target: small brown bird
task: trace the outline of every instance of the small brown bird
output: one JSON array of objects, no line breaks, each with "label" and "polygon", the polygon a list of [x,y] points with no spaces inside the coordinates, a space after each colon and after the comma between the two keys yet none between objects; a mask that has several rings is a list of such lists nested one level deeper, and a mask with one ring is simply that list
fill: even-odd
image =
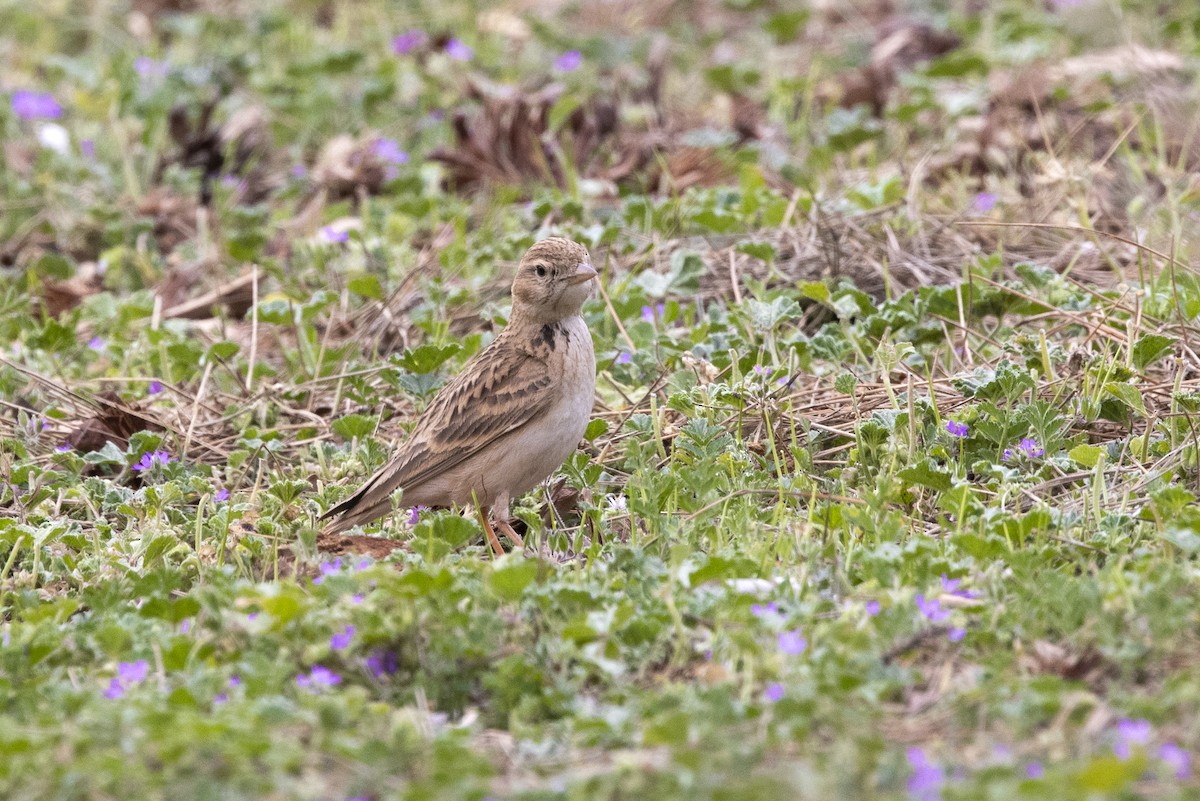
[{"label": "small brown bird", "polygon": [[436,395],[394,457],[351,496],[328,511],[322,518],[341,517],[327,524],[322,533],[333,534],[378,519],[392,510],[390,495],[401,488],[404,506],[457,507],[475,504],[493,553],[503,552],[489,520],[489,510],[494,511],[497,525],[518,547],[524,543],[508,523],[509,501],[529,490],[559,468],[582,439],[592,409],[595,384],[595,363],[591,335],[580,313],[597,274],[583,245],[563,238],[550,238],[533,245],[521,259],[512,286],[512,310],[507,328]]}]

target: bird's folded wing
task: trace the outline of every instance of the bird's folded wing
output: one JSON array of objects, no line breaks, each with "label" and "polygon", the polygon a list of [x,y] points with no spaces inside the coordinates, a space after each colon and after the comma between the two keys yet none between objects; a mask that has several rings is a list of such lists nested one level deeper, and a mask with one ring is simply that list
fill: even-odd
[{"label": "bird's folded wing", "polygon": [[440,391],[421,417],[415,429],[393,458],[368,480],[359,491],[321,516],[328,517],[382,501],[398,488],[415,486],[435,478],[475,455],[500,438],[519,429],[545,412],[553,402],[555,390],[547,363],[525,352],[497,341]]}]

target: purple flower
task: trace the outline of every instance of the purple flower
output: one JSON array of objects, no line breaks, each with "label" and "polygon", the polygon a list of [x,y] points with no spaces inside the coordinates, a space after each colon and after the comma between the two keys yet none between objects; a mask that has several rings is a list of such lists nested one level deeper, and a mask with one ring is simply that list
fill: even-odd
[{"label": "purple flower", "polygon": [[393,652],[388,650],[379,650],[365,660],[365,665],[375,678],[381,678],[386,675],[390,675],[396,673],[399,669],[399,664],[397,655]]},{"label": "purple flower", "polygon": [[623,350],[621,353],[619,353],[615,360],[617,364],[630,364],[632,361],[632,354]]},{"label": "purple flower", "polygon": [[644,320],[653,323],[656,315],[659,317],[663,317],[665,313],[665,306],[662,302],[653,307],[649,306],[643,306],[641,310],[641,315]]},{"label": "purple flower", "polygon": [[377,138],[372,145],[372,152],[380,159],[391,164],[404,164],[409,161],[409,157],[408,153],[401,149],[397,140],[388,138]]},{"label": "purple flower", "polygon": [[88,341],[87,346],[94,351],[101,351],[105,346],[105,342],[100,336],[95,336]]},{"label": "purple flower", "polygon": [[796,656],[801,654],[806,650],[807,642],[805,638],[801,635],[799,631],[788,631],[779,633],[777,639],[777,644],[780,651],[787,655]]},{"label": "purple flower", "polygon": [[1025,766],[1025,775],[1030,779],[1040,779],[1044,777],[1045,773],[1044,767],[1040,762],[1032,761]]},{"label": "purple flower", "polygon": [[1168,741],[1161,745],[1158,752],[1159,759],[1170,768],[1177,779],[1185,780],[1191,777],[1191,754],[1173,742]]},{"label": "purple flower", "polygon": [[148,470],[156,466],[164,466],[169,463],[177,460],[164,450],[155,450],[157,451],[143,453],[139,462],[135,463],[130,469],[139,472]]},{"label": "purple flower", "polygon": [[912,773],[907,783],[907,789],[911,797],[916,801],[940,801],[942,786],[945,780],[945,774],[942,768],[934,763],[930,762],[922,749],[918,747],[912,747],[907,750],[906,757]]},{"label": "purple flower", "polygon": [[1113,747],[1114,752],[1120,759],[1125,760],[1130,758],[1133,746],[1145,746],[1150,740],[1153,734],[1152,725],[1146,719],[1120,719],[1116,727],[1116,740]]},{"label": "purple flower", "polygon": [[329,243],[345,243],[349,238],[349,231],[338,230],[330,226],[326,226],[320,229],[319,235],[322,240]]},{"label": "purple flower", "polygon": [[302,179],[306,177],[308,173],[305,165],[301,163],[294,164],[290,171],[291,176],[296,179]]},{"label": "purple flower", "polygon": [[340,557],[328,562],[322,563],[319,568],[320,574],[312,580],[314,585],[320,585],[327,576],[337,574],[342,569],[342,561]]},{"label": "purple flower", "polygon": [[954,421],[947,421],[945,425],[946,430],[953,436],[957,438],[965,438],[968,434],[969,428],[968,424]]},{"label": "purple flower", "polygon": [[447,56],[453,60],[460,61],[469,61],[474,57],[474,50],[457,38],[451,38],[445,45],[444,50]]},{"label": "purple flower", "polygon": [[43,119],[55,119],[62,116],[63,110],[51,94],[22,90],[18,90],[11,95],[11,107],[14,114],[24,120]]},{"label": "purple flower", "polygon": [[170,67],[165,61],[159,61],[146,56],[139,56],[134,63],[135,72],[140,76],[147,79],[164,77],[169,73]]},{"label": "purple flower", "polygon": [[229,699],[228,693],[223,692],[216,694],[213,698],[213,704],[218,705],[226,703]]},{"label": "purple flower", "polygon": [[241,686],[242,681],[238,675],[235,674],[230,676],[228,683],[230,688],[236,688]]},{"label": "purple flower", "polygon": [[1004,449],[1002,456],[1002,460],[1007,461],[1011,459],[1013,455],[1012,449]]},{"label": "purple flower", "polygon": [[306,688],[312,688],[329,687],[338,685],[341,681],[341,677],[332,671],[320,665],[314,665],[308,674],[298,674],[296,678],[296,682],[299,687]]},{"label": "purple flower", "polygon": [[112,699],[121,697],[127,689],[140,683],[147,677],[149,668],[148,663],[144,660],[139,660],[135,662],[123,662],[118,664],[117,676],[111,680],[109,685],[105,692],[105,697]]},{"label": "purple flower", "polygon": [[357,605],[362,603],[365,599],[365,595],[361,593],[357,593],[351,596],[351,602]]},{"label": "purple flower", "polygon": [[349,646],[357,629],[352,625],[348,625],[340,632],[334,633],[330,639],[330,647],[334,650],[342,650]]},{"label": "purple flower", "polygon": [[214,500],[219,502],[229,500],[230,494],[227,488],[222,488],[216,492],[214,496]]},{"label": "purple flower", "polygon": [[1027,457],[1032,458],[1041,457],[1045,453],[1044,448],[1040,446],[1036,439],[1026,437],[1022,439],[1018,445]]},{"label": "purple flower", "polygon": [[751,613],[757,617],[762,617],[768,615],[779,615],[780,611],[776,602],[772,601],[765,604],[752,604],[751,609]]},{"label": "purple flower", "polygon": [[580,51],[576,50],[570,50],[563,53],[555,59],[553,66],[554,70],[561,73],[571,72],[577,70],[582,64],[583,60]]},{"label": "purple flower", "polygon": [[767,366],[755,365],[753,368],[754,373],[764,378],[769,377],[773,370],[773,367]]},{"label": "purple flower", "polygon": [[976,195],[972,204],[972,209],[977,213],[983,214],[991,211],[995,206],[997,201],[997,197],[994,193],[988,192],[982,192]]},{"label": "purple flower", "polygon": [[153,380],[149,383],[148,390],[148,394],[153,395],[162,393],[164,389],[163,384],[157,380]]},{"label": "purple flower", "polygon": [[354,570],[357,572],[364,570],[370,567],[373,561],[368,557],[362,557],[354,566]]},{"label": "purple flower", "polygon": [[944,621],[950,617],[950,612],[942,608],[939,600],[935,599],[926,599],[924,595],[918,594],[915,599],[916,606],[922,615],[928,620],[932,622],[940,622]]},{"label": "purple flower", "polygon": [[60,445],[55,448],[55,452],[62,453],[68,452],[72,449],[70,443],[65,443]]},{"label": "purple flower", "polygon": [[785,689],[781,683],[776,682],[772,682],[764,689],[763,698],[767,703],[776,703],[784,697]]},{"label": "purple flower", "polygon": [[414,50],[423,46],[427,43],[429,37],[423,30],[417,29],[410,29],[410,30],[393,38],[392,43],[392,48],[395,55],[408,55]]},{"label": "purple flower", "polygon": [[978,592],[968,590],[959,589],[962,583],[962,579],[949,579],[945,573],[940,576],[942,592],[963,598],[972,599],[980,597]]},{"label": "purple flower", "polygon": [[966,629],[962,627],[955,627],[950,630],[948,634],[948,639],[952,642],[959,642],[965,638],[966,634]]},{"label": "purple flower", "polygon": [[191,623],[190,619],[186,619],[181,621],[180,628],[181,633],[187,634],[190,630]]},{"label": "purple flower", "polygon": [[420,512],[426,511],[428,507],[422,505],[418,505],[411,508],[408,522],[410,526],[415,526],[419,519]]},{"label": "purple flower", "polygon": [[94,140],[89,138],[81,140],[80,145],[80,151],[83,156],[88,159],[94,159],[96,154]]},{"label": "purple flower", "polygon": [[865,608],[866,612],[872,617],[878,615],[881,610],[881,603],[877,600],[871,600],[866,603]]}]

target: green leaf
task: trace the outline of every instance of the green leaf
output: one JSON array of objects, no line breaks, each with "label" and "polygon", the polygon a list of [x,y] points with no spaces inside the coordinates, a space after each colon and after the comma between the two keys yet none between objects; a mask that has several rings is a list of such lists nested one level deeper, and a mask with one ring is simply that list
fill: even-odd
[{"label": "green leaf", "polygon": [[831,294],[829,288],[825,283],[816,281],[802,282],[798,288],[801,295],[806,298],[827,305],[831,304]]},{"label": "green leaf", "polygon": [[450,358],[459,352],[461,346],[455,342],[442,346],[431,344],[425,344],[413,349],[409,349],[400,357],[396,361],[400,366],[416,374],[429,374],[435,371]]},{"label": "green leaf", "polygon": [[1105,393],[1114,398],[1131,410],[1137,413],[1143,417],[1148,416],[1141,393],[1134,385],[1123,382],[1110,382],[1104,385]]},{"label": "green leaf", "polygon": [[487,587],[497,596],[503,600],[512,601],[518,600],[537,575],[539,562],[510,554],[497,561],[496,565],[486,578]]},{"label": "green leaf", "polygon": [[335,419],[331,424],[331,428],[335,434],[347,440],[369,436],[375,431],[377,424],[376,417],[358,414],[350,414]]},{"label": "green leaf", "polygon": [[838,375],[835,380],[835,389],[842,394],[853,395],[857,384],[857,379],[854,374],[847,372],[843,372]]},{"label": "green leaf", "polygon": [[584,434],[584,439],[590,442],[594,441],[597,437],[601,436],[608,432],[610,427],[608,421],[600,417],[589,422]]},{"label": "green leaf", "polygon": [[768,263],[774,260],[776,254],[776,250],[774,246],[768,242],[754,241],[747,241],[738,244],[735,248],[738,252],[744,253]]},{"label": "green leaf", "polygon": [[938,491],[948,490],[952,485],[950,473],[934,463],[932,459],[926,459],[923,461],[898,472],[900,478],[910,483],[922,486]]},{"label": "green leaf", "polygon": [[352,292],[363,297],[375,300],[382,300],[386,297],[377,275],[370,273],[360,273],[350,278],[346,287]]},{"label": "green leaf", "polygon": [[1102,457],[1104,452],[1103,449],[1097,446],[1082,444],[1073,448],[1068,452],[1068,456],[1077,463],[1087,468],[1094,468]]},{"label": "green leaf", "polygon": [[1177,341],[1176,337],[1154,334],[1146,334],[1135,343],[1131,357],[1134,367],[1140,371],[1170,352],[1173,344]]}]

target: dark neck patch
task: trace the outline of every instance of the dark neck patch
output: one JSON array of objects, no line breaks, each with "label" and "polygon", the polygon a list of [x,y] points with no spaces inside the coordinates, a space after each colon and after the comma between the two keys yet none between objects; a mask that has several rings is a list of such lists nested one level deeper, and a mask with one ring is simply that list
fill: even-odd
[{"label": "dark neck patch", "polygon": [[544,324],[541,328],[539,333],[534,339],[534,345],[543,344],[548,347],[551,351],[555,350],[556,344],[556,339],[557,327],[551,324]]}]

